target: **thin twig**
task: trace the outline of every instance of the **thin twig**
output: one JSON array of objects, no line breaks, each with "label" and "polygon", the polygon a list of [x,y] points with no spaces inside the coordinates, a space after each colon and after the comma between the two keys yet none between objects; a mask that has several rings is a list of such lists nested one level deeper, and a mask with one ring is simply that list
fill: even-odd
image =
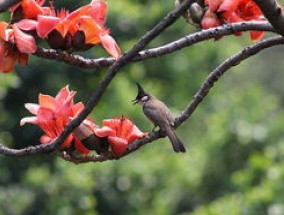
[{"label": "thin twig", "polygon": [[180,125],[186,120],[190,117],[197,107],[208,93],[213,86],[215,82],[217,82],[222,75],[231,68],[241,63],[241,62],[267,48],[269,48],[273,46],[280,45],[284,44],[284,38],[277,36],[276,37],[272,37],[264,40],[248,47],[247,47],[226,60],[216,68],[210,74],[205,80],[198,91],[194,96],[192,100],[185,110],[175,119],[175,125],[178,126]]},{"label": "thin twig", "polygon": [[[205,30],[190,34],[177,40],[159,47],[144,50],[139,52],[131,61],[132,62],[142,61],[151,58],[159,57],[164,55],[169,54],[182,49],[190,46],[199,42],[213,38],[219,38],[223,36],[231,35],[237,32],[254,30],[265,31],[274,31],[273,27],[269,23],[265,22],[257,22],[248,22],[236,23],[228,25],[223,25],[218,27]],[[111,66],[115,62],[113,58],[107,58],[91,59],[83,58],[82,56],[70,54],[66,52],[49,49],[38,48],[34,55],[47,59],[62,61],[69,64],[74,66],[78,66],[81,68],[90,68],[94,69]]]}]

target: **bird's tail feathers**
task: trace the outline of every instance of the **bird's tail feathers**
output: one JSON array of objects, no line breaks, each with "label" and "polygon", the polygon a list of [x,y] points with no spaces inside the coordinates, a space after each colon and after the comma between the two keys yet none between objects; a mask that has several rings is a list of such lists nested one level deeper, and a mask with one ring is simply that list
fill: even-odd
[{"label": "bird's tail feathers", "polygon": [[173,128],[169,126],[165,130],[172,144],[173,148],[174,151],[178,153],[179,152],[186,152],[186,150],[183,144],[179,138],[178,137],[174,129],[175,128]]}]

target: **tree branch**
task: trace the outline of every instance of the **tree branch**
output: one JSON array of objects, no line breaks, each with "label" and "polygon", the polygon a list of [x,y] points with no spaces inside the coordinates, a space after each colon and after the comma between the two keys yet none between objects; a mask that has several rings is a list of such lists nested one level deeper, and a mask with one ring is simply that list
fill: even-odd
[{"label": "tree branch", "polygon": [[[284,38],[278,36],[271,38],[267,39],[247,47],[226,60],[211,72],[207,77],[203,83],[201,87],[194,96],[192,100],[182,113],[175,118],[175,127],[178,127],[189,118],[193,114],[197,107],[203,100],[217,81],[219,80],[221,76],[231,68],[238,65],[243,61],[265,49],[271,47],[284,44]],[[159,131],[155,132],[150,132],[148,136],[142,139],[137,140],[133,143],[129,145],[127,151],[123,155],[119,156],[109,155],[105,156],[101,155],[87,156],[77,157],[67,156],[63,156],[63,159],[75,163],[97,162],[101,162],[109,160],[116,160],[121,158],[135,151],[144,145],[165,136],[164,134]]]},{"label": "tree branch", "polygon": [[185,110],[175,119],[175,125],[178,126],[180,125],[186,120],[190,117],[197,107],[208,93],[213,86],[215,82],[217,82],[222,75],[231,68],[239,64],[243,61],[252,56],[267,48],[278,45],[284,44],[284,38],[277,36],[278,37],[274,37],[266,39],[253,45],[247,47],[226,60],[211,72],[209,76],[206,78],[201,87],[198,91],[194,96],[192,100]]},{"label": "tree branch", "polygon": [[259,7],[267,19],[275,29],[275,31],[284,36],[284,19],[283,10],[279,3],[275,0],[253,0]]},{"label": "tree branch", "polygon": [[110,67],[107,73],[103,79],[99,84],[99,85],[90,97],[83,111],[73,120],[71,122],[56,140],[52,144],[55,148],[59,146],[77,126],[79,126],[82,121],[89,115],[100,99],[115,76],[122,67],[127,64],[147,45],[157,36],[176,21],[190,6],[194,0],[185,0],[180,6],[171,12],[166,15],[166,17],[155,26],[143,36],[139,40],[137,44],[128,52],[121,57],[118,61],[116,61],[112,67]]},{"label": "tree branch", "polygon": [[143,36],[142,36],[138,42],[130,51],[125,54],[117,61],[114,64],[108,71],[104,78],[94,92],[90,97],[82,112],[74,119],[71,122],[58,137],[56,140],[49,144],[45,145],[41,145],[33,147],[28,147],[24,149],[10,149],[5,146],[0,144],[0,154],[18,156],[28,155],[33,154],[47,152],[57,149],[74,129],[81,124],[81,123],[91,112],[98,102],[110,83],[118,72],[122,67],[130,62],[137,54],[140,51],[157,36],[173,23],[187,10],[194,0],[185,0],[179,7],[175,9],[171,12],[167,14],[165,18],[162,20],[155,26]]},{"label": "tree branch", "polygon": [[[83,121],[96,105],[112,80],[121,68],[130,62],[142,60],[167,54],[196,43],[207,39],[222,35],[222,36],[245,30],[263,30],[272,31],[271,26],[266,23],[239,23],[231,25],[221,26],[220,27],[199,32],[185,37],[161,47],[147,50],[141,51],[148,43],[169,26],[186,10],[193,0],[186,0],[181,6],[170,13],[158,24],[150,31],[145,34],[132,49],[123,56],[116,62],[112,66],[90,98],[84,109],[77,118],[73,120],[56,140],[52,144],[32,146],[22,149],[11,149],[1,144],[0,145],[0,154],[15,156],[21,156],[47,152],[54,151],[77,126]],[[222,63],[217,69],[217,74],[215,69],[202,86],[200,90],[195,96],[194,99],[183,113],[176,118],[176,126],[178,126],[190,117],[190,116],[198,105],[207,94],[215,81],[217,81],[220,76],[237,62],[239,62],[255,54],[265,48],[284,43],[278,39],[273,38],[258,43],[245,49],[244,53],[240,56],[236,55],[224,62],[227,67],[222,68]],[[85,59],[79,56],[69,55],[64,52],[49,50],[39,49],[36,54],[51,58],[55,57],[58,59],[66,61],[72,61],[76,62],[78,66],[87,65],[97,63],[98,67],[105,66],[113,61],[111,58],[99,59],[95,63],[91,60]],[[164,136],[164,134],[157,132],[153,132],[147,137],[137,141],[130,145],[126,153],[122,157],[136,150],[145,144]],[[80,158],[77,162],[100,161],[116,159],[121,158],[112,155],[104,156],[97,155]]]},{"label": "tree branch", "polygon": [[[169,54],[187,47],[202,41],[212,38],[220,37],[224,36],[231,35],[237,32],[254,30],[263,31],[274,31],[272,26],[266,22],[244,22],[227,25],[223,25],[218,27],[200,31],[181,38],[177,40],[159,47],[144,50],[139,52],[130,62],[136,62],[145,60],[151,58],[159,57],[164,55]],[[114,59],[112,58],[87,59],[77,55],[73,55],[63,51],[59,51],[50,49],[38,48],[34,55],[47,59],[54,60],[62,61],[71,65],[78,66],[82,68],[91,68],[96,69],[104,67],[108,67],[114,64]]]}]

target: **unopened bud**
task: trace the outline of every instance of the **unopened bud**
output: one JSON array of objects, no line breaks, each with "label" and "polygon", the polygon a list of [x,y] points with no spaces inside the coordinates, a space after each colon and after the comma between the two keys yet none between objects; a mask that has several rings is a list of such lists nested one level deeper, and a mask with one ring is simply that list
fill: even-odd
[{"label": "unopened bud", "polygon": [[194,23],[199,24],[200,24],[201,21],[204,15],[204,12],[202,7],[197,3],[194,3],[190,6],[189,11],[190,17]]}]

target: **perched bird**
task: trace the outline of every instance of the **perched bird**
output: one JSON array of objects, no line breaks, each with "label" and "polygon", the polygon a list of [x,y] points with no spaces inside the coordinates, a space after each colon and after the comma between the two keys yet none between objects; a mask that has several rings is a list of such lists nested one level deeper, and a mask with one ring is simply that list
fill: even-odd
[{"label": "perched bird", "polygon": [[137,83],[138,91],[136,98],[132,101],[134,105],[135,104],[139,103],[138,104],[142,105],[144,114],[146,115],[149,120],[153,123],[155,127],[158,126],[161,130],[166,132],[166,134],[172,143],[173,149],[176,152],[185,152],[186,150],[180,139],[178,137],[174,129],[174,119],[170,111],[166,105],[161,101],[159,100],[154,96],[148,93],[146,93],[139,83]]}]

